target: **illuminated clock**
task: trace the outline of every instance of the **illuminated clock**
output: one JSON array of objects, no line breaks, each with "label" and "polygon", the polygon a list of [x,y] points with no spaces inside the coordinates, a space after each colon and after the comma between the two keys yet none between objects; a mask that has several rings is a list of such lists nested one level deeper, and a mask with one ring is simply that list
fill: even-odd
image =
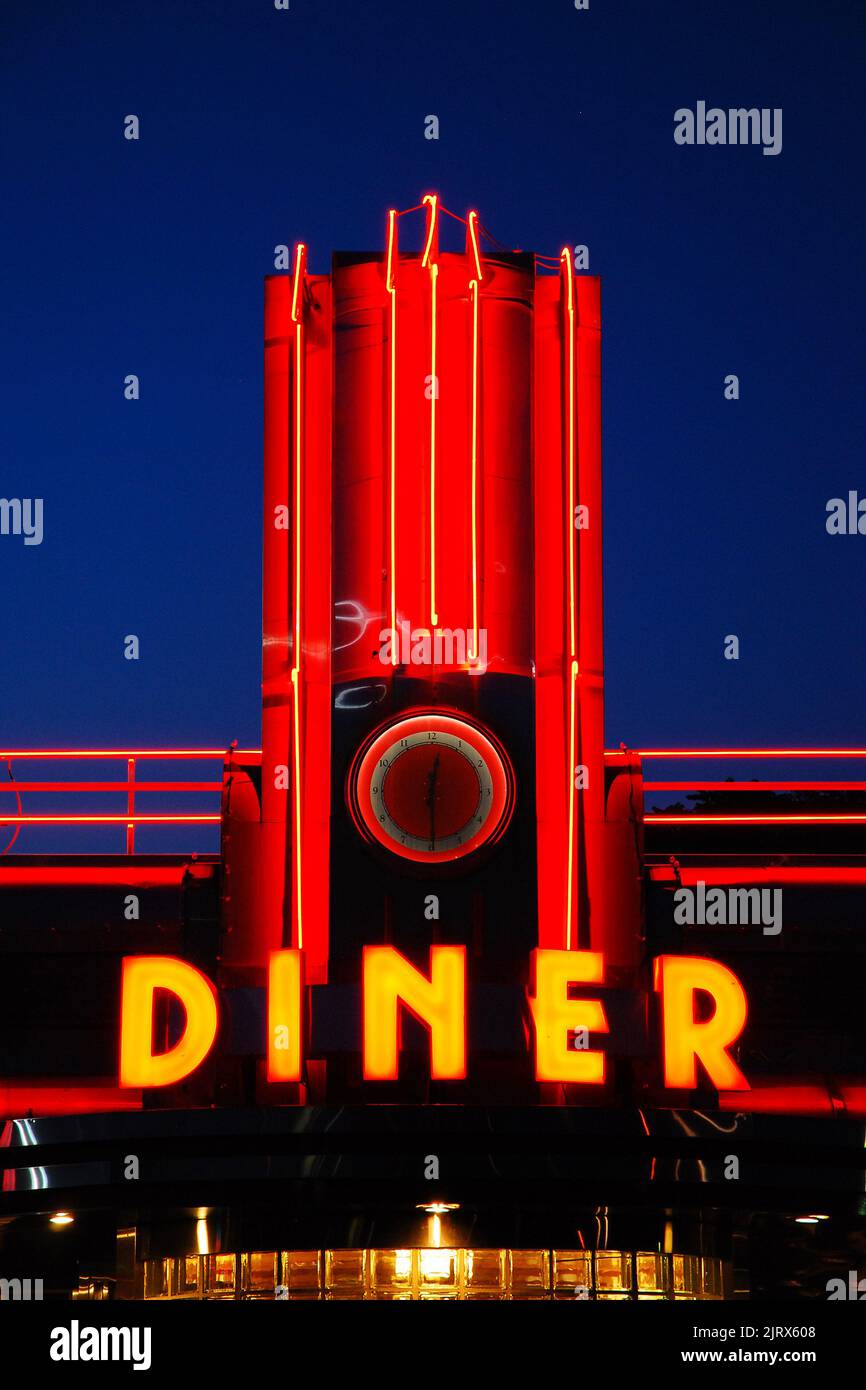
[{"label": "illuminated clock", "polygon": [[496,840],[507,826],[514,803],[514,778],[505,753],[492,735],[460,715],[417,711],[390,722],[361,748],[349,776],[349,801],[361,832],[396,854],[417,862],[433,863],[457,860]]}]

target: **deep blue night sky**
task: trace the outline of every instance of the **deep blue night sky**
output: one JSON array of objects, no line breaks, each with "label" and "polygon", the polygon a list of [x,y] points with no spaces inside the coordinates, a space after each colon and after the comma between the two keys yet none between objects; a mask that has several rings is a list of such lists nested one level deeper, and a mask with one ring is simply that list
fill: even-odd
[{"label": "deep blue night sky", "polygon": [[[268,0],[111,0],[111,4],[4,0],[0,14],[0,146],[4,173],[0,271],[0,497],[44,497],[45,537],[41,547],[0,536],[0,746],[259,742],[262,287],[277,243],[309,242],[312,270],[327,270],[331,250],[381,248],[388,205],[407,207],[433,189],[457,212],[473,205],[501,242],[556,255],[564,243],[584,242],[603,281],[606,630],[609,743],[866,743],[865,536],[828,536],[826,500],[866,486],[863,94],[866,18],[858,1],[594,0],[583,14],[568,0],[437,0],[296,0],[282,13]],[[675,108],[707,104],[784,108],[782,154],[765,158],[758,147],[677,147],[673,138]],[[123,660],[124,634],[141,636],[141,660]],[[141,376],[141,401],[123,400],[123,377]],[[740,662],[722,659],[726,633],[741,637]],[[740,375],[741,400],[724,400],[723,376]],[[140,116],[141,140],[123,139],[123,117]],[[424,140],[426,114],[440,118],[440,141]]]}]

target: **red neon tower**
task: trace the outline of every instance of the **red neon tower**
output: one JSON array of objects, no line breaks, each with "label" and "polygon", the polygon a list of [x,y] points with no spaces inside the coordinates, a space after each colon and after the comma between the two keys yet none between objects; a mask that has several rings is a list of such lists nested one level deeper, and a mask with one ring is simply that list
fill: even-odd
[{"label": "red neon tower", "polygon": [[[403,213],[389,212],[384,253],[335,255],[330,276],[309,274],[306,246],[297,246],[292,274],[266,281],[263,700],[261,798],[253,796],[240,767],[229,802],[226,854],[229,888],[227,964],[236,972],[260,973],[271,949],[303,946],[310,983],[352,977],[361,940],[387,939],[420,955],[431,934],[412,904],[443,885],[452,911],[449,940],[480,940],[493,977],[537,946],[604,950],[609,975],[625,980],[637,959],[639,931],[633,872],[611,871],[611,856],[635,856],[633,833],[606,812],[603,680],[600,402],[600,287],[598,278],[575,274],[569,249],[555,259],[486,249],[476,213],[467,214],[463,250],[439,249],[444,209],[433,194],[408,213],[425,217],[418,250],[402,249]],[[233,837],[258,849],[233,855]],[[625,760],[615,776],[632,777]]]}]

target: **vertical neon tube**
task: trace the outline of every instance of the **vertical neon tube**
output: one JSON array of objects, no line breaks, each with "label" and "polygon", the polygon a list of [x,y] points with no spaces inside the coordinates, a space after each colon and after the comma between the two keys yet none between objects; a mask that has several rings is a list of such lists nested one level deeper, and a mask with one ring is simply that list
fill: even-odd
[{"label": "vertical neon tube", "polygon": [[390,623],[392,638],[392,666],[398,663],[396,584],[396,328],[397,324],[396,307],[396,287],[394,275],[394,258],[397,245],[396,209],[389,210],[386,285],[390,303],[390,337],[389,352],[390,362],[389,479],[389,547],[390,591]]},{"label": "vertical neon tube", "polygon": [[567,951],[573,946],[575,897],[574,890],[576,800],[575,771],[576,741],[576,708],[578,667],[577,652],[574,536],[575,528],[575,340],[574,284],[570,249],[564,248],[560,257],[568,287],[565,300],[566,318],[567,431],[566,466],[567,471],[566,540],[568,579],[568,729],[569,751],[568,784],[568,843],[565,938]]},{"label": "vertical neon tube", "polygon": [[471,486],[472,606],[472,645],[467,657],[473,665],[478,662],[479,644],[478,561],[478,499],[477,495],[478,473],[478,380],[479,358],[479,281],[473,278],[470,282],[470,297],[472,309],[472,376],[471,399]]},{"label": "vertical neon tube", "polygon": [[303,350],[302,293],[306,247],[300,243],[296,250],[292,304],[292,320],[295,325],[295,413],[294,448],[294,587],[293,594],[294,616],[293,661],[290,675],[293,694],[293,769],[292,776],[295,838],[295,852],[293,858],[295,886],[294,912],[295,920],[294,942],[298,950],[303,949],[302,831],[301,760],[301,645],[302,505],[303,427]]},{"label": "vertical neon tube", "polygon": [[430,266],[431,287],[431,388],[430,441],[430,602],[431,626],[434,630],[438,624],[438,617],[436,599],[436,403],[438,391],[437,372],[437,297],[438,265],[432,262]]},{"label": "vertical neon tube", "polygon": [[422,267],[429,267],[431,287],[431,298],[430,443],[430,613],[431,629],[435,629],[439,622],[436,601],[436,402],[438,393],[437,370],[437,292],[438,266],[436,262],[438,201],[437,195],[425,195],[422,201],[428,207],[428,217],[426,241],[421,263]]}]

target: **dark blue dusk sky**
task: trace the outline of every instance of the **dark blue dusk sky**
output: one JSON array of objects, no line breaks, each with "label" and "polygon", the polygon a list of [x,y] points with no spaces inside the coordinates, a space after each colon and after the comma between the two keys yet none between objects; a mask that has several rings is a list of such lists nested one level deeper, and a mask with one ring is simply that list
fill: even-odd
[{"label": "dark blue dusk sky", "polygon": [[[502,243],[556,255],[563,244],[585,243],[602,282],[608,743],[866,743],[866,536],[828,536],[826,500],[866,486],[864,95],[866,12],[858,0],[594,0],[584,14],[569,0],[355,0],[296,0],[282,13],[268,0],[2,0],[0,4],[0,141],[4,209],[0,221],[0,497],[43,497],[46,529],[41,547],[0,536],[0,746],[257,743],[259,739],[263,277],[273,270],[273,245],[307,240],[313,270],[326,271],[332,249],[381,248],[388,205],[409,206],[430,189],[458,212],[472,205]],[[673,142],[674,110],[697,104],[783,108],[783,152],[767,158],[758,147],[680,147]],[[124,634],[141,636],[141,660],[123,660]],[[123,400],[126,373],[141,376],[141,401]],[[740,662],[722,659],[726,633],[741,637]],[[723,399],[725,374],[740,375],[741,400]],[[123,139],[123,117],[140,116],[141,140]],[[424,140],[427,113],[441,121],[439,142]]]}]

